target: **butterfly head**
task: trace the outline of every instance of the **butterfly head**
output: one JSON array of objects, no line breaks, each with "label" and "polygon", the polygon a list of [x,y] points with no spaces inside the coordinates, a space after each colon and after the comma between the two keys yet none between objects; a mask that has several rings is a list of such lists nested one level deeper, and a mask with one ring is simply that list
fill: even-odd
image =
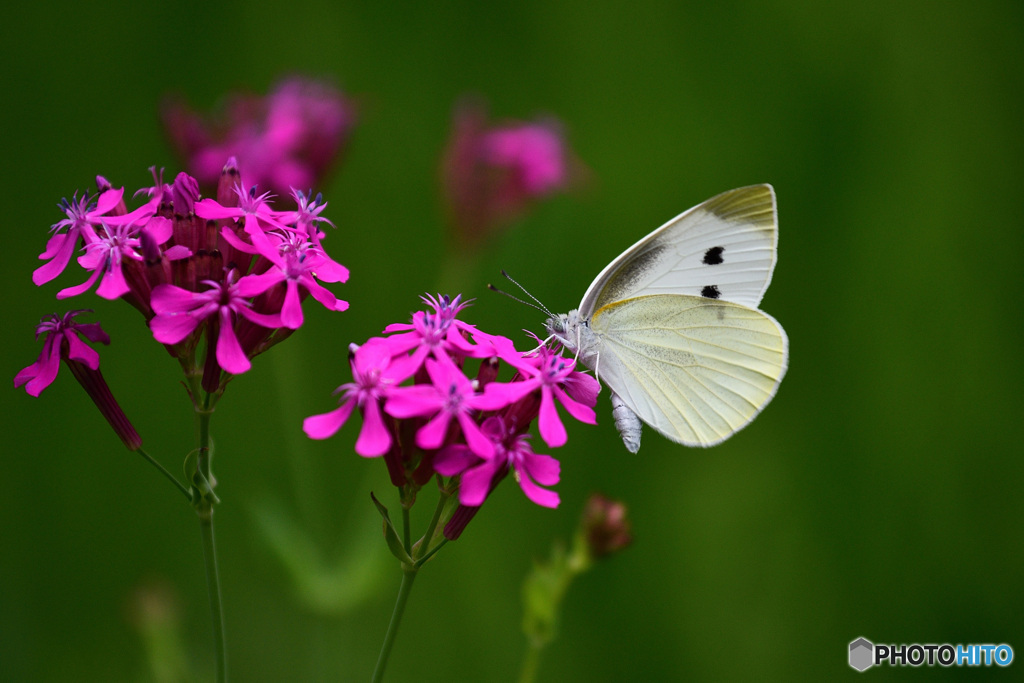
[{"label": "butterfly head", "polygon": [[566,314],[551,315],[545,322],[545,328],[550,336],[557,340],[564,347],[573,351],[580,347],[580,327],[585,324],[581,319],[577,310],[573,310]]}]

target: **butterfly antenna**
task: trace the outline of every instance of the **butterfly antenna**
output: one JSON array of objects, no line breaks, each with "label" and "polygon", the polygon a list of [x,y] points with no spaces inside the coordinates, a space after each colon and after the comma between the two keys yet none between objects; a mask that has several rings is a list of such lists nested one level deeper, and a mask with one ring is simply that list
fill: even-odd
[{"label": "butterfly antenna", "polygon": [[492,291],[503,295],[515,301],[533,308],[547,314],[547,311],[534,303],[526,301],[496,287],[492,284],[488,283],[487,287]]},{"label": "butterfly antenna", "polygon": [[531,299],[534,303],[533,307],[545,313],[549,317],[553,318],[556,317],[544,304],[527,290],[503,269],[501,271],[503,276],[515,285]]}]

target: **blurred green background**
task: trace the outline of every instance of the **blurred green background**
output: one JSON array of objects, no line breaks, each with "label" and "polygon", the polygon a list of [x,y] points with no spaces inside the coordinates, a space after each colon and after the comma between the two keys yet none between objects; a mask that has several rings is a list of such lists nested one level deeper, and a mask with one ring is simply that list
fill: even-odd
[{"label": "blurred green background", "polygon": [[[512,484],[502,485],[461,538],[420,572],[388,671],[388,680],[514,681],[524,649],[519,587],[532,562],[571,533],[587,493],[598,490],[629,503],[637,541],[570,587],[559,639],[542,656],[539,680],[820,680],[849,675],[847,644],[861,635],[877,643],[1007,643],[1024,654],[1022,316],[1024,233],[1024,4],[1017,2],[633,2],[626,9],[571,0],[486,6],[471,2],[408,4],[307,2],[137,3],[120,0],[88,5],[15,4],[0,29],[8,260],[0,275],[9,300],[2,370],[9,379],[39,354],[31,331],[41,315],[69,307],[30,282],[61,198],[92,187],[97,172],[130,190],[148,184],[150,164],[180,170],[160,129],[157,103],[172,91],[207,111],[230,89],[265,91],[284,74],[331,77],[363,105],[347,156],[324,191],[335,224],[326,248],[353,272],[339,292],[352,308],[338,315],[307,304],[307,326],[232,383],[214,418],[220,554],[232,678],[236,681],[368,680],[401,576],[380,538],[368,490],[395,506],[382,463],[354,456],[352,426],[325,443],[305,439],[300,420],[334,405],[330,392],[349,377],[345,347],[407,317],[438,281],[445,245],[436,171],[455,100],[467,92],[486,97],[496,118],[555,114],[592,177],[584,189],[545,202],[485,250],[476,269],[464,273],[462,293],[478,300],[465,319],[521,341],[521,327],[541,331],[539,314],[484,290],[505,267],[554,310],[574,308],[593,276],[626,246],[676,213],[730,187],[770,181],[778,193],[781,239],[778,268],[762,307],[783,324],[791,340],[791,367],[774,402],[748,429],[712,451],[688,450],[647,431],[642,452],[630,457],[615,434],[606,393],[599,399],[597,428],[572,423],[562,461],[561,507],[553,512],[530,504]],[[12,389],[0,393],[6,438],[0,562],[0,678],[12,681],[151,681],[146,642],[171,648],[162,661],[184,660],[184,679],[212,680],[212,649],[199,535],[193,511],[137,456],[126,453],[66,370],[38,400]],[[177,369],[128,305],[86,298],[114,340],[103,352],[103,371],[152,452],[176,473],[192,441],[191,415]],[[143,637],[139,603],[165,605],[171,637]],[[908,673],[884,668],[866,675],[885,681]],[[414,510],[422,526],[433,503]],[[962,674],[936,667],[934,678]]]}]

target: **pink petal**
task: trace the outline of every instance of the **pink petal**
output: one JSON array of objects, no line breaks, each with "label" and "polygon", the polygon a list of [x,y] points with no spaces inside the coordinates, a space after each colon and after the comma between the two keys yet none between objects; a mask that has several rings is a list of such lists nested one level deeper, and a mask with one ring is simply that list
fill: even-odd
[{"label": "pink petal", "polygon": [[80,285],[63,289],[57,294],[57,299],[63,299],[78,295],[90,289],[91,287],[100,276],[103,271],[96,269],[98,270],[93,270],[90,276],[85,282]]},{"label": "pink petal", "polygon": [[545,486],[551,486],[557,484],[560,478],[560,465],[559,461],[548,455],[528,453],[530,454],[523,454],[522,461],[522,469],[534,480],[538,483]]},{"label": "pink petal", "polygon": [[520,400],[536,389],[538,383],[525,381],[516,381],[508,383],[491,382],[486,385],[482,394],[474,399],[474,407],[480,410],[489,411],[500,409]]},{"label": "pink petal", "polygon": [[435,471],[443,476],[455,476],[467,470],[470,466],[479,461],[479,457],[475,455],[467,446],[460,444],[454,444],[439,451],[434,458],[433,465]]},{"label": "pink petal", "polygon": [[308,417],[303,420],[303,429],[309,438],[316,439],[325,439],[334,435],[341,427],[349,417],[355,404],[354,400],[347,400],[336,409],[327,413]]},{"label": "pink petal", "polygon": [[99,286],[96,291],[96,294],[108,300],[116,300],[131,290],[127,283],[121,266],[117,266],[107,270]]},{"label": "pink petal", "polygon": [[281,319],[281,324],[288,329],[297,329],[301,327],[303,322],[303,314],[298,286],[298,283],[293,280],[288,280],[287,285],[286,292],[280,315]]},{"label": "pink petal", "polygon": [[125,188],[113,188],[102,193],[98,198],[96,208],[91,215],[98,216],[102,216],[118,206],[121,201]]},{"label": "pink petal", "polygon": [[383,455],[390,449],[392,441],[391,435],[384,422],[379,403],[372,400],[364,403],[363,425],[355,445],[356,452],[361,456],[372,457]]},{"label": "pink petal", "polygon": [[550,390],[542,390],[542,397],[538,420],[538,425],[540,434],[549,447],[559,447],[565,444],[567,440],[567,433],[558,415],[554,400]]},{"label": "pink petal", "polygon": [[471,416],[465,413],[458,414],[458,420],[460,424],[468,446],[478,455],[483,458],[488,459],[494,457],[494,443],[484,435],[475,421]]},{"label": "pink petal", "polygon": [[579,421],[589,424],[596,424],[596,414],[593,408],[578,402],[569,397],[560,387],[551,387],[554,395],[572,417]]},{"label": "pink petal", "polygon": [[385,412],[394,417],[401,419],[429,414],[439,409],[439,399],[436,391],[433,387],[422,385],[407,387],[401,387],[392,392],[385,406]]},{"label": "pink petal", "polygon": [[41,392],[53,382],[58,373],[60,365],[60,356],[59,351],[60,335],[50,335],[44,344],[44,348],[36,362],[32,365],[19,372],[15,379],[15,387],[27,382],[25,386],[27,393],[35,397],[39,396]]},{"label": "pink petal", "polygon": [[236,218],[242,215],[242,211],[237,208],[232,208],[224,207],[212,198],[207,198],[196,203],[194,208],[196,215],[203,219],[212,220],[231,218]]},{"label": "pink petal", "polygon": [[80,339],[76,334],[64,334],[69,343],[69,347],[68,358],[81,362],[93,370],[97,369],[99,365],[99,353]]},{"label": "pink petal", "polygon": [[252,298],[267,291],[275,285],[285,280],[285,274],[278,268],[273,267],[268,271],[261,274],[253,274],[247,275],[239,279],[235,286],[235,293],[239,296],[245,298]]},{"label": "pink petal", "polygon": [[48,254],[58,239],[62,240],[59,244],[59,249],[54,253],[52,260],[36,269],[32,276],[33,283],[39,286],[55,278],[62,273],[68,264],[75,249],[77,239],[72,239],[67,235],[54,235],[47,244],[47,251],[39,258],[49,258]]},{"label": "pink petal", "polygon": [[282,327],[281,319],[279,314],[269,314],[259,313],[245,306],[238,306],[235,310],[248,320],[256,324],[271,330]]},{"label": "pink petal", "polygon": [[183,245],[175,245],[165,250],[163,255],[167,260],[172,261],[184,259],[192,256],[192,251]]},{"label": "pink petal", "polygon": [[156,314],[178,313],[185,312],[195,307],[195,294],[189,291],[174,285],[162,284],[155,287],[151,295],[150,304]]},{"label": "pink petal", "polygon": [[480,465],[465,471],[461,476],[459,492],[459,500],[461,504],[468,506],[481,506],[489,493],[495,475],[503,465],[499,460],[495,460],[485,461]]},{"label": "pink petal", "polygon": [[173,234],[173,225],[170,220],[161,216],[155,216],[149,220],[143,230],[149,233],[158,245],[162,245],[170,239]]},{"label": "pink petal", "polygon": [[232,374],[241,374],[251,369],[251,364],[241,347],[233,328],[230,310],[222,309],[221,314],[221,322],[216,347],[216,355],[217,361],[221,368]]},{"label": "pink petal", "polygon": [[441,446],[447,433],[451,415],[445,411],[441,411],[418,431],[416,439],[416,443],[420,448],[429,449],[435,449]]},{"label": "pink petal", "polygon": [[520,475],[518,478],[520,486],[524,493],[532,502],[545,507],[554,508],[558,506],[560,502],[559,496],[556,492],[545,489],[538,486],[527,476]]}]

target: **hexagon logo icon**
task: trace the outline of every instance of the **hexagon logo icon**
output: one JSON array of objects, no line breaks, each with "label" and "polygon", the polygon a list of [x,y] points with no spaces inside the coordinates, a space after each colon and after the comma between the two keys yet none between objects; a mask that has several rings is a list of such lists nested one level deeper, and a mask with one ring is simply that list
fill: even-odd
[{"label": "hexagon logo icon", "polygon": [[849,665],[853,668],[861,672],[869,668],[873,665],[873,653],[874,645],[862,636],[849,644]]}]

